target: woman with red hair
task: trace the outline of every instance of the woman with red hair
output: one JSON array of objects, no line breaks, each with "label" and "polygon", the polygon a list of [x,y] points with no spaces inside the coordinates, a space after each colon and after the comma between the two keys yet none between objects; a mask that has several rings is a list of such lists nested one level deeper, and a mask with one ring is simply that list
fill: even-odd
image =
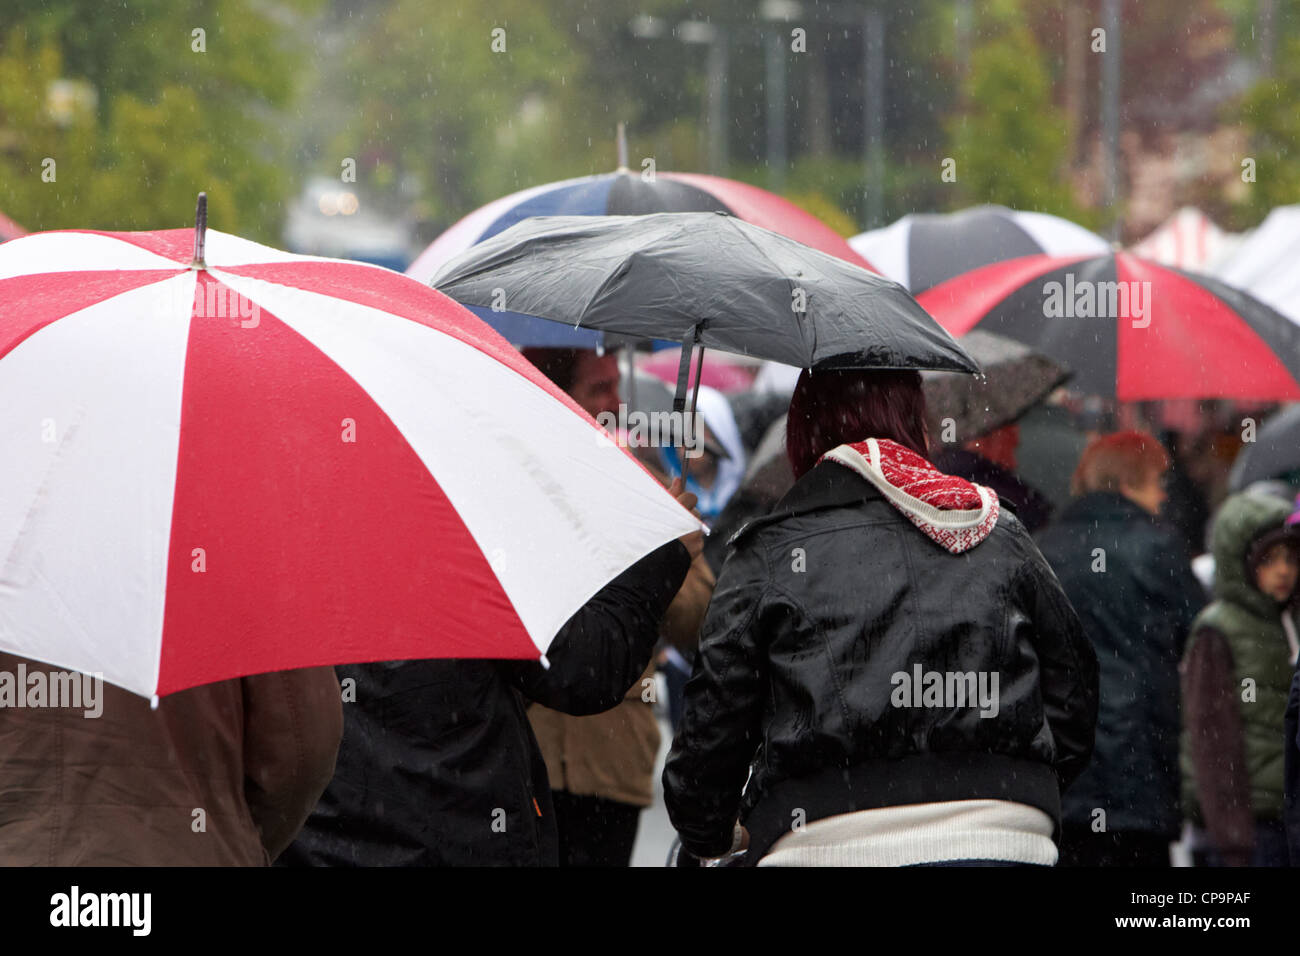
[{"label": "woman with red hair", "polygon": [[748,847],[747,862],[765,865],[903,865],[1054,864],[1061,792],[1089,761],[1096,713],[1098,664],[1054,575],[1015,516],[988,489],[937,471],[926,458],[924,399],[916,371],[853,370],[804,371],[791,401],[786,447],[797,481],[773,512],[737,533],[703,626],[697,664],[686,690],[685,715],[664,772],[666,805],[688,853],[715,858]]}]

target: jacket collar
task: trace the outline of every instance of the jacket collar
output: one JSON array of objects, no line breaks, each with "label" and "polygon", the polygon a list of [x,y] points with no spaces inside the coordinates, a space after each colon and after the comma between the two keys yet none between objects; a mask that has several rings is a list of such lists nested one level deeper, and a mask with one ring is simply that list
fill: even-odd
[{"label": "jacket collar", "polygon": [[733,535],[728,544],[734,544],[747,533],[792,517],[823,509],[852,505],[870,499],[883,497],[867,480],[851,470],[832,462],[821,462],[806,472],[780,500],[767,515],[753,519]]}]

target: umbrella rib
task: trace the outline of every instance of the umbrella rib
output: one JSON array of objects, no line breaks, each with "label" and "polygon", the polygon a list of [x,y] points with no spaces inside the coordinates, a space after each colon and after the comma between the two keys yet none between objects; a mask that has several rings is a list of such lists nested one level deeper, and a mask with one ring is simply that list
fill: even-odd
[{"label": "umbrella rib", "polygon": [[[785,278],[791,295],[791,301],[796,288],[791,278],[785,275],[785,270],[781,269],[771,256],[737,225],[738,220],[734,217],[728,217],[734,231],[738,232],[759,254],[763,258],[767,260],[777,272]],[[812,366],[815,355],[816,343],[816,333],[814,325],[812,349],[808,354],[808,365]],[[804,323],[796,323],[806,347],[807,343],[806,338],[807,334],[803,327]],[[754,228],[763,228],[754,225],[748,224]],[[780,235],[782,239],[787,238]],[[812,324],[810,319],[808,324]]]},{"label": "umbrella rib", "polygon": [[[584,305],[578,316],[578,321],[574,328],[583,327],[582,324],[596,299],[604,293],[619,272],[617,266],[602,280]],[[630,261],[631,256],[621,260],[619,264]],[[598,331],[605,332],[597,327]],[[585,327],[592,328],[590,325]]]}]

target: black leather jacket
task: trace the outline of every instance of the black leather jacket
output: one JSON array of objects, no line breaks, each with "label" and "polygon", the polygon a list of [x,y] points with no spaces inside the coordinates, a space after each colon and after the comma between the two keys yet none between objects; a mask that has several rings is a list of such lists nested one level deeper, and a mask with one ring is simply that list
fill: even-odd
[{"label": "black leather jacket", "polygon": [[[750,862],[756,862],[796,822],[885,806],[979,798],[1011,800],[1040,808],[1059,823],[1060,793],[1086,766],[1092,749],[1098,690],[1097,661],[1056,578],[1016,517],[1005,506],[990,536],[958,556],[931,541],[862,477],[835,463],[822,463],[801,478],[771,514],[742,529],[719,579],[701,635],[699,658],[686,691],[685,714],[663,775],[668,812],[688,851],[711,857],[727,851],[738,814],[751,833]],[[895,674],[915,675],[916,664],[925,672],[984,674],[986,689],[997,676],[996,714],[981,717],[982,707],[894,705],[903,689]]]}]

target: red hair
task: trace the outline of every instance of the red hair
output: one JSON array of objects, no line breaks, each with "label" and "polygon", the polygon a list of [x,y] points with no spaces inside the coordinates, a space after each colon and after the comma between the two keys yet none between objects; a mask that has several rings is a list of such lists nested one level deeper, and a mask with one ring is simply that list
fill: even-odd
[{"label": "red hair", "polygon": [[1097,437],[1084,449],[1072,478],[1071,492],[1076,497],[1093,492],[1106,491],[1119,493],[1122,486],[1136,487],[1144,484],[1150,473],[1162,474],[1170,465],[1169,456],[1157,438],[1147,433],[1135,431],[1125,431]]},{"label": "red hair", "polygon": [[920,374],[913,370],[831,369],[812,371],[805,369],[800,376],[791,400],[787,424],[786,445],[789,461],[797,479],[810,470],[824,453],[842,444],[864,441],[868,438],[892,440],[928,458],[925,428],[925,403]]}]

